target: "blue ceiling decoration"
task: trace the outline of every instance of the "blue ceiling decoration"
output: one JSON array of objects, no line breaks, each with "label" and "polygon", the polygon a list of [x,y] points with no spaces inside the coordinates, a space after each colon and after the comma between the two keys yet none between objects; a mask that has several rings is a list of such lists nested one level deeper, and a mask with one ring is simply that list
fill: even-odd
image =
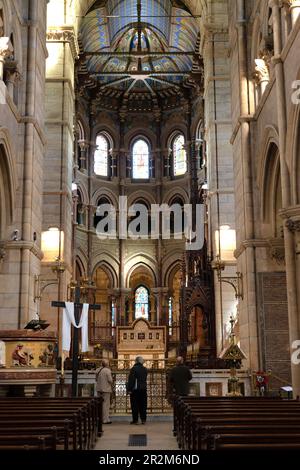
[{"label": "blue ceiling decoration", "polygon": [[[98,0],[81,22],[80,35],[82,55],[81,60],[90,77],[94,79],[100,87],[116,89],[122,91],[138,92],[142,90],[154,94],[160,90],[166,90],[183,84],[192,70],[195,57],[192,53],[196,49],[199,32],[197,23],[190,13],[171,0]],[[185,52],[190,54],[181,54]]]}]

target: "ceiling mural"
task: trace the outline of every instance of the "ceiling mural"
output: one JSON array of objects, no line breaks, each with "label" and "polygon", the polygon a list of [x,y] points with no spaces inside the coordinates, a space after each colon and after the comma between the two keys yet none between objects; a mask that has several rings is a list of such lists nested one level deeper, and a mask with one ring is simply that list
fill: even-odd
[{"label": "ceiling mural", "polygon": [[198,48],[199,42],[199,33],[196,19],[191,14],[180,2],[169,0],[97,0],[82,20],[80,31],[80,40],[81,52],[79,60],[78,73],[84,87],[94,91],[97,96],[109,95],[118,99],[126,97],[135,100],[145,98],[152,100],[168,96],[174,96],[184,92],[184,87],[191,86],[192,81],[199,78],[201,71]]}]

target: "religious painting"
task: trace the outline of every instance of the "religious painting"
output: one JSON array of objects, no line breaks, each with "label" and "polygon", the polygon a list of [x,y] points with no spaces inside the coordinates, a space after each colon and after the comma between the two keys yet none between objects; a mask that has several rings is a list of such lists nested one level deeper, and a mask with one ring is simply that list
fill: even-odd
[{"label": "religious painting", "polygon": [[127,333],[123,333],[123,339],[126,340],[127,340]]},{"label": "religious painting", "polygon": [[135,319],[141,318],[148,319],[149,305],[149,294],[147,288],[143,286],[141,286],[136,289],[135,294]]},{"label": "religious painting", "polygon": [[160,338],[160,334],[158,333],[156,333],[156,339],[158,340]]},{"label": "religious painting", "polygon": [[145,333],[138,333],[138,339],[140,340],[144,340],[145,338]]},{"label": "religious painting", "polygon": [[205,384],[206,392],[206,396],[213,396],[211,397],[218,396],[222,396],[222,383],[212,382],[208,382]]},{"label": "religious painting", "polygon": [[134,143],[132,151],[132,164],[133,170],[132,177],[135,179],[149,179],[149,146],[145,140],[139,139]]},{"label": "religious painting", "polygon": [[174,175],[177,176],[184,175],[187,171],[187,159],[185,147],[185,141],[184,136],[181,134],[174,139],[173,144],[173,157],[174,171]]},{"label": "religious painting", "polygon": [[133,340],[134,340],[134,333],[130,333],[130,339]]}]

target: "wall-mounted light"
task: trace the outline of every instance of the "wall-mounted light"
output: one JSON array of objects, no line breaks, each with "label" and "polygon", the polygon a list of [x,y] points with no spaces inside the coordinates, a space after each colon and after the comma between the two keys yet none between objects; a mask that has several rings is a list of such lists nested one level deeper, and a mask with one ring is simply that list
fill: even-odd
[{"label": "wall-mounted light", "polygon": [[57,227],[51,227],[46,231],[42,232],[41,239],[41,248],[44,255],[43,262],[57,262],[58,260],[62,261],[63,257],[64,237],[64,232],[59,230]]},{"label": "wall-mounted light", "polygon": [[216,252],[222,260],[226,261],[230,261],[234,260],[234,252],[236,248],[236,231],[228,225],[221,225],[219,229],[215,231],[215,236]]}]

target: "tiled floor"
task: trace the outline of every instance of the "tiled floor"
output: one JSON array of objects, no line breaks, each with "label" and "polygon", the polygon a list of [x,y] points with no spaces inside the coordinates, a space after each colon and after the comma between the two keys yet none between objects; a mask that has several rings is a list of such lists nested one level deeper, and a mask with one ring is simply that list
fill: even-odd
[{"label": "tiled floor", "polygon": [[[96,444],[94,450],[122,450],[126,449],[131,450],[143,450],[147,449],[152,450],[174,450],[178,449],[176,438],[173,437],[172,430],[173,425],[171,421],[150,421],[143,425],[129,425],[130,417],[127,422],[121,421],[113,421],[113,423],[108,425],[103,425],[103,434]],[[147,434],[147,446],[143,447],[129,447],[128,442],[129,434]]]}]

